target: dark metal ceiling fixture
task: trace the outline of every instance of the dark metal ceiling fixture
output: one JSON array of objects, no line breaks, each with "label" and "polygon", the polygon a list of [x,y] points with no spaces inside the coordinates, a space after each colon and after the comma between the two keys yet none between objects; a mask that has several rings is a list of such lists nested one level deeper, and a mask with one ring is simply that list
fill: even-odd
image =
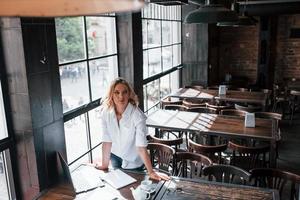
[{"label": "dark metal ceiling fixture", "polygon": [[197,23],[195,24],[202,23],[209,23],[228,22],[233,22],[238,20],[238,16],[237,13],[231,10],[224,7],[223,5],[219,4],[212,4],[211,5],[210,0],[207,0],[205,4],[198,9],[191,12],[187,15],[184,21],[184,23],[189,23],[187,24],[193,23]]},{"label": "dark metal ceiling fixture", "polygon": [[72,16],[95,15],[103,13],[116,12],[129,11],[141,9],[144,5],[144,0],[0,0],[0,16],[17,17],[49,17]]},{"label": "dark metal ceiling fixture", "polygon": [[239,27],[248,26],[252,26],[256,25],[257,21],[258,22],[254,17],[250,16],[243,15],[238,17],[238,21],[236,22],[225,22],[217,23],[217,26],[226,26]]},{"label": "dark metal ceiling fixture", "polygon": [[150,0],[149,3],[153,3],[166,6],[180,5],[184,5],[188,4],[188,0]]}]

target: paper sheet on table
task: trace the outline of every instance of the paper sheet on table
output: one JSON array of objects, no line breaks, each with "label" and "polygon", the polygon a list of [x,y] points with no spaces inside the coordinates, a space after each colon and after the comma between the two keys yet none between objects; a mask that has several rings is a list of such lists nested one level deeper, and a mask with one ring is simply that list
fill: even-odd
[{"label": "paper sheet on table", "polygon": [[104,187],[102,188],[98,188],[93,191],[83,195],[79,197],[79,195],[76,196],[76,200],[100,200],[98,199],[105,200],[125,200],[125,198],[116,190],[110,187]]},{"label": "paper sheet on table", "polygon": [[128,185],[137,181],[137,180],[125,173],[119,169],[118,169],[111,171],[107,173],[106,173],[104,177],[102,177],[103,179],[104,180],[116,189],[118,189]]}]

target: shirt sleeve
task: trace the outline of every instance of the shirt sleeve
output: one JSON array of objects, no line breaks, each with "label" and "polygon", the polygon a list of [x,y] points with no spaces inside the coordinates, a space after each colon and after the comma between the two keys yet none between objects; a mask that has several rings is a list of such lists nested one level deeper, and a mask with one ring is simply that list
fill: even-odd
[{"label": "shirt sleeve", "polygon": [[112,142],[111,138],[108,131],[107,122],[105,112],[106,114],[106,110],[102,108],[100,111],[100,141],[103,142]]},{"label": "shirt sleeve", "polygon": [[140,111],[138,114],[136,122],[136,146],[145,147],[147,146],[148,142],[146,138],[147,134],[146,119],[147,117]]}]

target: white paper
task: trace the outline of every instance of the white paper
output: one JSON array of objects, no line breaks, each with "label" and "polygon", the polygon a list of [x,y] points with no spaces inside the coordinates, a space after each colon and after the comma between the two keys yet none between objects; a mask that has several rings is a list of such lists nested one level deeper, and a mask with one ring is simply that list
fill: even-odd
[{"label": "white paper", "polygon": [[104,180],[116,189],[118,189],[128,185],[137,181],[137,180],[125,173],[119,169],[118,169],[111,171],[107,173],[106,173],[104,177],[102,177],[103,179]]}]

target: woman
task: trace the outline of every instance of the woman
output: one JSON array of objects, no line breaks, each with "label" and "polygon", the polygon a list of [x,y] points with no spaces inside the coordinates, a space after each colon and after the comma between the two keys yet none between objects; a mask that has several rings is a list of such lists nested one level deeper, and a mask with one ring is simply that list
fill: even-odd
[{"label": "woman", "polygon": [[147,144],[146,135],[147,131],[146,126],[146,117],[142,111],[138,107],[138,98],[134,91],[127,81],[121,78],[119,78],[113,81],[109,89],[108,95],[103,104],[100,120],[101,126],[101,135],[103,144],[102,153],[102,163],[96,164],[96,168],[103,170],[108,168],[109,162],[111,160],[112,167],[136,170],[143,170],[145,164],[145,166],[151,179],[162,180],[160,179],[169,180],[168,176],[162,173],[156,172],[153,170],[147,150]]}]

